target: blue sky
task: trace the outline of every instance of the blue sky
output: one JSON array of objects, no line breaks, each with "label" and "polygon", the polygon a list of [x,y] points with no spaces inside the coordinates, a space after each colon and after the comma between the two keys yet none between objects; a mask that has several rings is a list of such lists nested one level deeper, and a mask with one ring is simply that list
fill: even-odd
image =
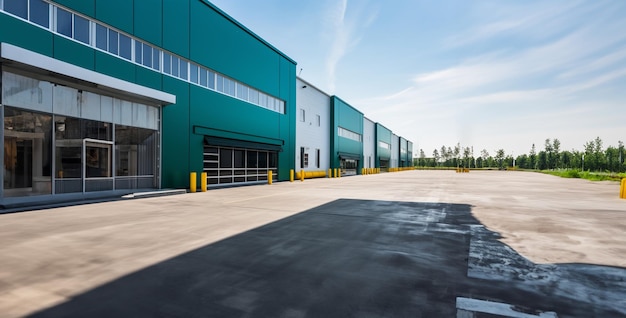
[{"label": "blue sky", "polygon": [[421,147],[428,155],[443,145],[473,146],[476,157],[483,148],[493,154],[501,147],[511,154],[528,153],[533,143],[542,150],[545,138],[559,138],[562,150],[582,149],[584,143],[600,136],[606,145],[617,146],[618,140],[626,141],[626,0],[601,1],[470,1],[452,0],[432,1],[408,0],[381,1],[353,0],[263,0],[212,0],[216,5],[297,62],[301,77],[329,94],[338,96],[363,112],[367,117],[388,127],[396,134],[413,141],[415,155]]}]

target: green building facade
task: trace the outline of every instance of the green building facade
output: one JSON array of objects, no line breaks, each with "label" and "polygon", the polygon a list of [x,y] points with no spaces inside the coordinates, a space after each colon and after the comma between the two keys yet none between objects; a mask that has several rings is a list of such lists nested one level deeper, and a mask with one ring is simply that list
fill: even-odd
[{"label": "green building facade", "polygon": [[151,188],[188,188],[190,172],[207,172],[209,185],[263,182],[271,170],[279,181],[288,179],[294,160],[295,120],[295,62],[210,3],[202,0],[61,0],[50,2],[39,0],[0,1],[0,28],[2,87],[1,105],[3,150],[2,199],[20,197],[30,200],[39,197]]},{"label": "green building facade", "polygon": [[392,148],[392,132],[387,128],[380,123],[376,123],[375,130],[375,153],[376,167],[386,169],[390,167],[391,154]]},{"label": "green building facade", "polygon": [[343,175],[350,175],[359,174],[363,165],[363,124],[364,118],[361,112],[336,96],[331,96],[331,140],[330,149],[331,147],[330,158],[331,168],[341,168]]}]

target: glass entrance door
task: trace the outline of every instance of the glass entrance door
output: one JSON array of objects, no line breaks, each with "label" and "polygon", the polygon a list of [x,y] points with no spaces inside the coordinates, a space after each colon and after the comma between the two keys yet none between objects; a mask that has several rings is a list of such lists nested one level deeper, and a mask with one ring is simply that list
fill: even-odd
[{"label": "glass entrance door", "polygon": [[83,187],[83,191],[87,192],[98,191],[113,190],[112,159],[112,150],[113,142],[93,139],[84,139],[83,142],[83,169],[84,180]]}]

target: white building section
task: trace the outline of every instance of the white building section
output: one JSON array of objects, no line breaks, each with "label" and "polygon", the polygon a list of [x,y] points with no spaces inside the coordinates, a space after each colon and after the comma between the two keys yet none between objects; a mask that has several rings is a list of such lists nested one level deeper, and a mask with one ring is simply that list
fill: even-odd
[{"label": "white building section", "polygon": [[363,154],[364,158],[363,167],[366,168],[374,168],[376,163],[375,156],[375,149],[376,145],[375,138],[375,124],[376,123],[365,117],[364,116],[363,137]]},{"label": "white building section", "polygon": [[392,134],[391,147],[391,156],[389,168],[395,168],[399,167],[399,157],[400,149],[399,136]]},{"label": "white building section", "polygon": [[330,168],[330,96],[304,80],[297,78],[296,83],[297,116],[296,121],[296,146],[295,167],[297,171],[303,170],[308,171],[325,171]]}]

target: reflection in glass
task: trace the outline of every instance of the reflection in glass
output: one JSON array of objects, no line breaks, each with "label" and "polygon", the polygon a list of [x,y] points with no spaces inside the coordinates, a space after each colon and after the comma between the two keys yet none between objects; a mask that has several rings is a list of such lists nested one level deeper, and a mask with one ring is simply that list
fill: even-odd
[{"label": "reflection in glass", "polygon": [[52,128],[52,116],[23,110],[12,107],[5,106],[4,129],[4,197],[30,195],[51,194],[51,152],[52,142],[51,138]]}]

